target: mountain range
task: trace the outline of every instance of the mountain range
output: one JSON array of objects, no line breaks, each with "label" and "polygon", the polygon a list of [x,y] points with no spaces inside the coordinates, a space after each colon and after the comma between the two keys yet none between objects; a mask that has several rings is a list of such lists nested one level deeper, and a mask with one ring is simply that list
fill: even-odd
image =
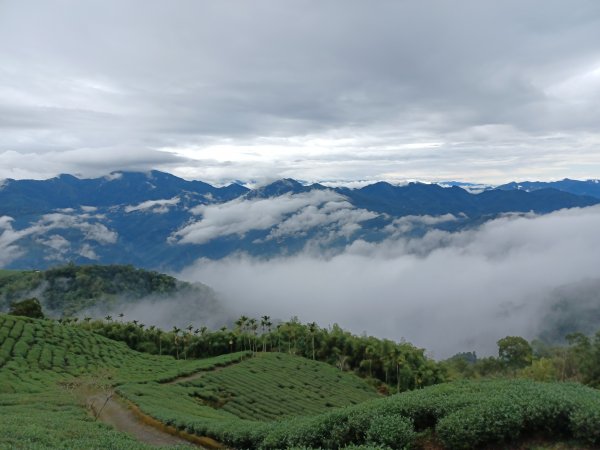
[{"label": "mountain range", "polygon": [[67,174],[46,180],[5,180],[0,183],[0,268],[44,268],[70,261],[78,263],[122,263],[160,270],[178,270],[201,257],[215,259],[239,252],[260,256],[291,254],[310,247],[334,251],[360,239],[371,242],[379,242],[389,238],[420,236],[432,229],[454,231],[474,226],[507,213],[529,213],[544,214],[566,208],[591,206],[600,203],[600,182],[596,180],[579,181],[566,179],[558,182],[520,182],[470,191],[468,183],[451,182],[436,184],[412,183],[401,185],[379,182],[355,189],[343,187],[332,188],[319,184],[307,185],[292,179],[284,179],[253,189],[234,183],[224,187],[216,187],[200,181],[188,181],[164,172],[116,172],[104,177],[84,180]]}]

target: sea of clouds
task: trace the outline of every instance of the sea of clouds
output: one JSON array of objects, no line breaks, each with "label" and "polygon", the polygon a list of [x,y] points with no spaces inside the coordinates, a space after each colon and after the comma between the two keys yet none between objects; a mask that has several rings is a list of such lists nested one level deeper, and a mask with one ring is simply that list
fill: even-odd
[{"label": "sea of clouds", "polygon": [[560,286],[597,277],[600,264],[600,206],[560,211],[546,215],[508,215],[488,222],[476,228],[457,232],[433,230],[418,238],[392,237],[380,243],[356,241],[335,255],[323,255],[309,246],[300,254],[265,259],[239,254],[219,260],[201,259],[177,275],[184,279],[205,282],[221,293],[228,308],[237,313],[255,316],[266,314],[282,319],[298,316],[303,321],[317,321],[322,327],[337,323],[353,331],[399,340],[403,338],[426,349],[436,358],[451,356],[454,352],[475,350],[480,354],[494,354],[498,339],[507,335],[520,335],[530,338],[535,337],[545,314],[548,296]]}]

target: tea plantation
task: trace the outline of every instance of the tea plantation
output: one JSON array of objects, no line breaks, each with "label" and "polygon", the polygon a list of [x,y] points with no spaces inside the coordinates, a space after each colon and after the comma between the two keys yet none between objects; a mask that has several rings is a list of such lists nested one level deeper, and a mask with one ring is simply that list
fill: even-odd
[{"label": "tea plantation", "polygon": [[129,436],[93,420],[83,407],[85,401],[73,386],[77,382],[111,385],[134,380],[165,380],[202,370],[210,370],[217,366],[239,360],[243,354],[233,354],[208,360],[190,361],[177,361],[169,357],[157,357],[131,351],[127,346],[75,327],[59,325],[51,321],[30,319],[0,314],[0,449],[140,449],[153,448],[138,443]]},{"label": "tea plantation", "polygon": [[272,420],[286,416],[318,414],[331,408],[360,403],[377,397],[375,390],[361,379],[328,365],[280,353],[262,353],[255,357],[217,371],[208,373],[197,381],[190,382],[189,386],[196,390],[200,388],[204,399],[241,418],[260,420]]},{"label": "tea plantation", "polygon": [[281,353],[238,353],[209,359],[184,361],[138,353],[125,346],[80,328],[48,321],[0,315],[0,449],[145,449],[149,447],[95,420],[87,411],[77,386],[88,381],[113,387],[119,395],[137,405],[143,413],[163,423],[200,436],[209,436],[229,447],[269,449],[292,448],[347,448],[362,449],[433,448],[460,449],[483,448],[493,444],[497,448],[515,448],[524,438],[539,437],[549,444],[556,441],[568,442],[568,448],[598,448],[600,444],[600,391],[572,383],[543,383],[521,380],[494,380],[447,383],[383,398],[363,380],[325,364]]}]

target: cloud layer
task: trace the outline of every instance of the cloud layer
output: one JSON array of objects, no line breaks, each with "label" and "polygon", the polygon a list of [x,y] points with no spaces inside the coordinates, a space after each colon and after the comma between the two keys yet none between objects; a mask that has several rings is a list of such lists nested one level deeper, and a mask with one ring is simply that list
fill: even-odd
[{"label": "cloud layer", "polygon": [[451,233],[435,230],[418,239],[390,239],[377,245],[358,240],[336,256],[327,258],[309,253],[266,260],[240,255],[217,261],[202,260],[182,273],[183,278],[206,282],[226,296],[229,308],[241,314],[266,314],[285,319],[297,314],[303,321],[315,320],[325,326],[336,322],[355,331],[396,339],[404,338],[433,352],[434,357],[446,357],[458,351],[476,350],[479,354],[494,353],[496,340],[504,336],[516,334],[531,338],[538,332],[547,307],[545,301],[553,290],[560,286],[596,276],[600,261],[599,245],[600,207],[561,211],[543,216],[508,216],[491,221],[473,230]]},{"label": "cloud layer", "polygon": [[491,182],[517,178],[596,177],[600,164],[597,147],[600,142],[597,123],[600,94],[600,7],[595,0],[551,0],[449,3],[442,0],[415,2],[380,1],[375,5],[361,1],[274,0],[211,2],[183,0],[174,5],[152,0],[78,2],[66,0],[44,3],[25,1],[0,2],[0,177],[48,177],[60,172],[100,175],[116,169],[161,169],[214,182],[288,176],[310,180],[445,179],[459,178]]},{"label": "cloud layer", "polygon": [[[61,261],[67,252],[72,251],[86,258],[94,260],[98,257],[89,243],[93,241],[101,245],[115,244],[119,235],[94,219],[98,219],[86,213],[78,214],[71,210],[46,214],[37,221],[24,228],[15,229],[13,225],[14,219],[8,216],[0,216],[0,267],[8,264],[23,254],[19,244],[20,239],[34,238],[37,243],[46,248],[46,259]],[[60,234],[47,234],[53,230],[71,232],[75,231],[81,234],[81,246],[77,249],[72,249],[72,244]]]},{"label": "cloud layer", "polygon": [[378,216],[374,212],[361,209],[356,209],[341,195],[329,190],[314,190],[306,193],[296,194],[287,194],[272,198],[247,199],[243,197],[225,203],[210,205],[200,205],[192,209],[192,213],[201,216],[200,220],[188,224],[171,236],[171,242],[183,244],[203,244],[218,237],[233,235],[243,236],[251,230],[267,230],[274,227],[266,239],[273,239],[293,235],[302,235],[311,229],[331,229],[335,234],[348,235],[360,227],[358,223]]}]

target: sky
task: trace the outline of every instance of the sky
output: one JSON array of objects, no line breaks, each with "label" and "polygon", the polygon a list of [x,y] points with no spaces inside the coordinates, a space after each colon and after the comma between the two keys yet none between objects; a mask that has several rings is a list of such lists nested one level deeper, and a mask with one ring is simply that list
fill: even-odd
[{"label": "sky", "polygon": [[216,1],[100,0],[0,0],[0,178],[48,178],[64,172],[86,177],[103,175],[115,170],[163,170],[185,178],[221,184],[235,180],[257,181],[288,177],[308,181],[333,182],[422,180],[427,181],[458,180],[492,183],[531,179],[598,178],[600,173],[600,5],[596,0],[419,1],[293,0]]}]

